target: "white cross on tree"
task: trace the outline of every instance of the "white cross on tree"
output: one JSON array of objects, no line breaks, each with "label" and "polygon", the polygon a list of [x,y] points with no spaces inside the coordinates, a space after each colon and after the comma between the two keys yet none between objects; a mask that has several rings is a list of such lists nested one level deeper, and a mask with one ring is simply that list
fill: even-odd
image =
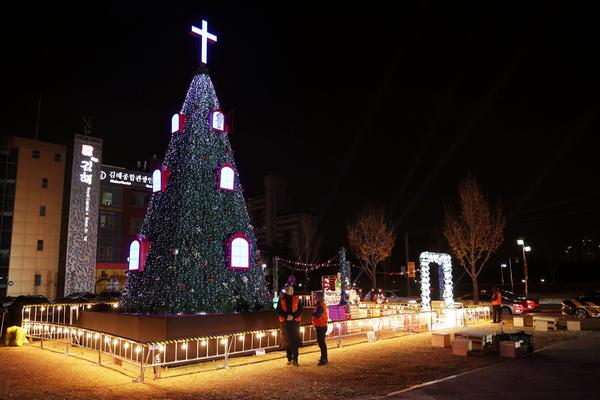
[{"label": "white cross on tree", "polygon": [[202,27],[201,29],[197,27],[192,25],[191,30],[191,34],[201,37],[201,61],[203,64],[207,64],[207,47],[209,42],[213,43],[217,42],[217,36],[208,32],[207,22],[204,20],[202,20]]}]

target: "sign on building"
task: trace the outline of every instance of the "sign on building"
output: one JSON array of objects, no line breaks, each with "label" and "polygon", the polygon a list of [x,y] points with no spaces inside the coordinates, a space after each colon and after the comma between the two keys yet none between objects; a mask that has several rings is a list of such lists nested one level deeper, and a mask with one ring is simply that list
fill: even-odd
[{"label": "sign on building", "polygon": [[65,257],[64,296],[81,292],[94,292],[95,288],[96,262],[100,181],[100,167],[102,152],[102,139],[87,136],[75,135],[73,151],[69,201],[68,206],[67,239]]}]

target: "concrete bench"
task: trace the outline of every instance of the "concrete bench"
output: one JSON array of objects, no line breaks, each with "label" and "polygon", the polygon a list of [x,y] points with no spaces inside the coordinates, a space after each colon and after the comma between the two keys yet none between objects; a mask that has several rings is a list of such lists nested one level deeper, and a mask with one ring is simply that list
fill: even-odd
[{"label": "concrete bench", "polygon": [[513,316],[513,326],[516,327],[524,327],[525,325],[525,321],[524,316]]},{"label": "concrete bench", "polygon": [[452,350],[453,354],[461,356],[468,356],[469,352],[472,351],[472,343],[470,339],[466,338],[458,338],[453,341],[452,346]]},{"label": "concrete bench", "polygon": [[477,351],[482,351],[488,345],[492,346],[492,334],[488,333],[473,331],[461,331],[455,333],[455,341],[460,338],[469,339],[472,343],[472,350]]},{"label": "concrete bench", "polygon": [[437,347],[446,348],[451,346],[451,334],[448,332],[433,332],[432,335],[432,345],[433,347]]},{"label": "concrete bench", "polygon": [[581,331],[581,321],[579,320],[567,320],[566,322],[568,332],[569,331]]},{"label": "concrete bench", "polygon": [[533,316],[533,322],[534,330],[539,331],[546,331],[550,329],[553,330],[557,330],[558,326],[559,318],[557,317],[543,316]]},{"label": "concrete bench", "polygon": [[520,342],[506,341],[501,341],[499,344],[499,348],[500,356],[506,358],[516,358],[517,356],[517,350],[520,346]]}]

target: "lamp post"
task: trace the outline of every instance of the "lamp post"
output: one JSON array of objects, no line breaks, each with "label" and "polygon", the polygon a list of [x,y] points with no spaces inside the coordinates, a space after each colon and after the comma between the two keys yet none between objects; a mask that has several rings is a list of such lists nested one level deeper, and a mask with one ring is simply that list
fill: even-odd
[{"label": "lamp post", "polygon": [[501,263],[503,264],[500,264],[501,280],[501,284],[503,288],[504,286],[504,282],[503,269],[506,268],[507,265],[505,263]]},{"label": "lamp post", "polygon": [[531,247],[530,246],[526,246],[523,239],[519,239],[518,241],[517,239],[517,244],[522,247],[522,251],[524,268],[524,274],[525,292],[525,296],[528,296],[528,266],[527,262],[526,253],[531,251]]},{"label": "lamp post", "polygon": [[512,261],[510,257],[509,258],[509,270],[511,285],[511,291],[514,292],[514,285],[512,269]]}]

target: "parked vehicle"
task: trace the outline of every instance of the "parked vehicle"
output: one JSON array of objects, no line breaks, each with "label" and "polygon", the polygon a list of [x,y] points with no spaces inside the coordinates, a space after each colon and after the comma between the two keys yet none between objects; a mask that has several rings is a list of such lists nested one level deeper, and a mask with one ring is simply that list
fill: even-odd
[{"label": "parked vehicle", "polygon": [[89,293],[83,292],[81,293],[74,293],[64,297],[57,299],[58,304],[59,303],[82,303],[86,302],[93,301],[96,299],[97,295],[93,293]]},{"label": "parked vehicle", "polygon": [[[503,315],[509,315],[513,314],[520,315],[528,311],[527,302],[519,299],[506,297],[503,294],[502,299],[502,304],[501,311]],[[478,295],[479,305],[491,307],[492,295],[485,292],[483,292]],[[456,301],[465,305],[474,305],[474,301],[473,294],[469,293],[464,295],[457,298]]]},{"label": "parked vehicle", "polygon": [[563,315],[572,316],[579,319],[594,318],[600,318],[600,291],[597,290],[592,292],[587,293],[582,296],[570,299],[566,299],[562,301],[562,311]]},{"label": "parked vehicle", "polygon": [[421,302],[421,298],[414,296],[400,296],[396,291],[392,290],[384,290],[383,292],[387,300],[387,303],[398,304],[417,304]]},{"label": "parked vehicle", "polygon": [[[26,296],[22,295],[15,298],[7,308],[8,310],[8,326],[17,325],[21,325],[22,311],[23,306],[33,304],[42,304],[53,303],[53,301],[46,297],[42,295],[32,295]],[[7,323],[5,320],[5,324]]]},{"label": "parked vehicle", "polygon": [[531,297],[521,296],[507,290],[501,290],[502,295],[503,297],[516,302],[524,302],[526,306],[527,311],[534,311],[540,306],[539,299]]}]

